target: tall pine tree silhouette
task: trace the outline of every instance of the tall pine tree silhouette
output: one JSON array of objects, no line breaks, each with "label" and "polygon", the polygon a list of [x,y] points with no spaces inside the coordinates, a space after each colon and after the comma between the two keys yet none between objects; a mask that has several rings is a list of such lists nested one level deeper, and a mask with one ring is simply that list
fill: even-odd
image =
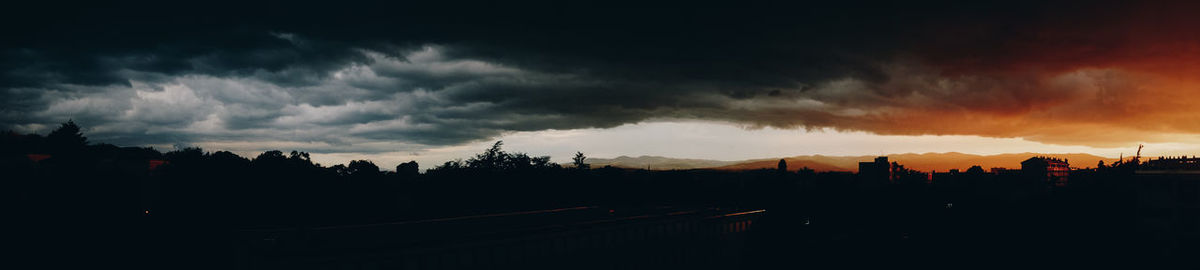
[{"label": "tall pine tree silhouette", "polygon": [[56,129],[49,133],[46,140],[52,154],[59,155],[64,155],[77,154],[81,152],[88,142],[81,132],[81,128],[72,120],[68,120],[67,122],[62,124]]}]

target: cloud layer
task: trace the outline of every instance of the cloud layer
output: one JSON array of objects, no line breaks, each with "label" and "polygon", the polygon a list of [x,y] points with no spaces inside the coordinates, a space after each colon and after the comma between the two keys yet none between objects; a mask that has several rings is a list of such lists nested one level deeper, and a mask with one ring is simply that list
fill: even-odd
[{"label": "cloud layer", "polygon": [[1193,7],[1152,4],[1122,6],[1093,2],[1087,5],[1018,3],[754,4],[625,5],[608,3],[560,4],[459,3],[454,6],[371,4],[311,5],[205,4],[169,6],[133,3],[69,6],[19,6],[20,13],[2,19],[15,41],[0,45],[0,128],[40,133],[69,117],[86,126],[93,140],[130,145],[208,144],[298,148],[316,152],[384,152],[413,151],[494,138],[507,132],[611,127],[647,121],[699,120],[724,122],[748,128],[773,127],[861,131],[889,135],[972,135],[1023,139],[1054,144],[1109,147],[1138,142],[1198,142],[1200,115],[1196,113],[1200,81],[1189,76],[1200,69],[1200,36],[1184,30],[1200,25],[1200,21],[1181,11]]}]

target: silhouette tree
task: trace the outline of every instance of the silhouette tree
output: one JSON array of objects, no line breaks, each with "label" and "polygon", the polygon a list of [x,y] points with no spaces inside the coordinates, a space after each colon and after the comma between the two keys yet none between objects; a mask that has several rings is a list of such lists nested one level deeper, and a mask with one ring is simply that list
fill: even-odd
[{"label": "silhouette tree", "polygon": [[43,149],[45,137],[35,134],[27,134],[25,135],[19,134],[13,131],[7,131],[0,140],[0,153],[9,154],[46,154],[44,147]]},{"label": "silhouette tree", "polygon": [[286,158],[281,151],[277,150],[273,150],[271,151],[267,151],[262,153],[253,160],[255,162],[280,162],[286,160]]},{"label": "silhouette tree", "polygon": [[465,168],[464,162],[460,159],[454,159],[456,160],[447,161],[442,164],[439,168],[446,169],[458,169]]},{"label": "silhouette tree", "polygon": [[306,162],[311,163],[310,155],[308,153],[304,152],[300,152],[293,150],[289,155],[288,159],[291,160],[298,161],[302,161]]},{"label": "silhouette tree", "polygon": [[585,163],[586,157],[582,152],[577,151],[576,155],[573,158],[573,163],[574,167],[578,169],[585,170],[590,169],[590,164]]},{"label": "silhouette tree", "polygon": [[348,176],[350,172],[349,171],[346,165],[341,164],[337,164],[328,168],[328,170],[339,176]]},{"label": "silhouette tree", "polygon": [[46,142],[51,146],[51,150],[59,154],[78,153],[86,146],[88,142],[81,132],[81,128],[72,120],[70,120],[64,123],[47,135]]},{"label": "silhouette tree", "polygon": [[504,169],[515,170],[526,170],[532,168],[532,158],[524,153],[517,153],[513,154],[510,154],[508,158],[504,161]]},{"label": "silhouette tree", "polygon": [[215,162],[218,164],[226,164],[226,166],[239,166],[237,167],[245,166],[249,164],[249,160],[233,153],[228,151],[218,151],[211,154],[210,157]]},{"label": "silhouette tree", "polygon": [[419,175],[419,167],[417,161],[411,161],[399,164],[396,168],[396,172],[400,177],[405,178],[410,178]]},{"label": "silhouette tree", "polygon": [[985,172],[982,167],[978,165],[974,165],[969,168],[964,172],[968,174],[979,175],[984,174]]},{"label": "silhouette tree", "polygon": [[503,141],[497,141],[490,148],[470,159],[466,160],[466,166],[474,169],[497,170],[503,168],[506,162],[510,157],[510,155],[502,150]]},{"label": "silhouette tree", "polygon": [[357,177],[362,176],[367,177],[380,175],[379,167],[372,162],[367,160],[352,160],[347,167],[346,165],[348,175]]},{"label": "silhouette tree", "polygon": [[531,165],[536,168],[561,168],[558,164],[550,162],[550,156],[541,156],[539,157],[534,157],[530,159]]},{"label": "silhouette tree", "polygon": [[786,161],[784,159],[780,159],[777,166],[777,171],[782,172],[787,172],[788,169]]},{"label": "silhouette tree", "polygon": [[177,164],[198,164],[205,158],[205,154],[201,148],[195,147],[188,147],[185,148],[169,152],[163,155],[165,158],[171,162]]},{"label": "silhouette tree", "polygon": [[445,174],[460,171],[466,168],[463,161],[460,159],[453,160],[447,161],[426,171],[426,175],[434,175]]}]

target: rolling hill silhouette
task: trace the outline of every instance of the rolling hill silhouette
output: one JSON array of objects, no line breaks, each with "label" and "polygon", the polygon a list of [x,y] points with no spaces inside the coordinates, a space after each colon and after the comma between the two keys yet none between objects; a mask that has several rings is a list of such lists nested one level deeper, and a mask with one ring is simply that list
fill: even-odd
[{"label": "rolling hill silhouette", "polygon": [[[1027,152],[990,155],[981,155],[952,152],[945,153],[911,153],[887,155],[890,159],[912,169],[923,171],[947,171],[951,169],[964,170],[975,165],[988,169],[998,167],[1015,169],[1020,167],[1020,162],[1034,156],[1046,156],[1067,159],[1074,168],[1096,167],[1098,161],[1102,160],[1107,164],[1118,159],[1080,153],[1048,154]],[[745,170],[776,168],[779,158],[770,158],[735,161],[728,161],[697,159],[681,159],[657,156],[646,156],[632,157],[622,156],[612,159],[592,158],[587,160],[594,166],[600,167],[605,166],[658,170],[691,169]],[[792,171],[805,167],[818,171],[857,171],[858,162],[870,161],[877,157],[872,155],[850,156],[803,155],[784,158]]]},{"label": "rolling hill silhouette", "polygon": [[710,168],[725,166],[746,162],[747,161],[726,161],[699,159],[686,159],[657,156],[640,156],[636,157],[622,156],[610,159],[600,158],[588,158],[587,162],[591,164],[593,168],[608,166],[623,168],[641,169],[662,170],[678,170],[687,169]]},{"label": "rolling hill silhouette", "polygon": [[[783,158],[787,161],[789,171],[796,171],[805,168],[811,169],[815,171],[853,171],[846,167],[841,167],[822,162],[799,158]],[[723,170],[731,170],[736,171],[741,170],[774,169],[778,167],[778,159],[771,159],[769,160],[764,160],[752,161],[717,167],[710,169]]]}]

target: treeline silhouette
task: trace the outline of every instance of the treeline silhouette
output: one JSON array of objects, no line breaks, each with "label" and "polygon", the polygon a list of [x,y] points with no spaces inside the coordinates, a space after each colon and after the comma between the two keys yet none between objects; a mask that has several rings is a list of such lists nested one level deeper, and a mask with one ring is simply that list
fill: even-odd
[{"label": "treeline silhouette", "polygon": [[[108,254],[102,244],[138,251],[95,258],[136,265],[147,260],[166,260],[203,257],[228,250],[232,229],[263,227],[301,227],[382,222],[600,204],[612,208],[630,208],[666,205],[730,205],[740,198],[734,173],[709,180],[681,172],[664,175],[646,171],[611,168],[589,169],[581,152],[575,156],[576,164],[566,167],[550,162],[550,157],[505,152],[499,142],[472,158],[447,162],[420,174],[417,162],[402,163],[393,171],[383,171],[371,161],[361,160],[328,167],[312,162],[307,152],[268,151],[248,159],[227,151],[208,152],[192,147],[163,153],[153,148],[90,144],[78,125],[68,121],[47,135],[6,133],[1,144],[8,190],[24,225],[19,230],[34,232],[28,240],[33,254],[59,254],[76,247],[81,254]],[[220,259],[200,261],[219,266]]]},{"label": "treeline silhouette", "polygon": [[695,170],[657,171],[614,168],[590,168],[581,152],[566,166],[550,162],[551,157],[505,152],[501,141],[469,159],[449,161],[422,173],[416,161],[401,164],[386,172],[370,161],[360,160],[328,167],[313,162],[307,152],[266,151],[250,159],[226,151],[208,152],[196,147],[163,152],[151,148],[89,143],[78,125],[69,121],[45,136],[8,132],[1,143],[7,198],[14,198],[18,243],[24,243],[27,258],[47,264],[80,262],[55,260],[69,254],[89,264],[155,268],[224,268],[231,265],[234,231],[245,228],[322,226],[371,223],[578,206],[598,206],[616,210],[667,206],[767,209],[768,214],[754,232],[747,253],[753,267],[787,264],[866,266],[898,264],[953,268],[973,260],[1007,258],[1052,261],[1077,266],[1085,258],[1142,258],[1131,246],[1132,216],[1132,192],[1124,181],[1131,172],[1116,166],[1082,176],[1078,185],[1064,188],[1046,188],[1025,178],[982,173],[981,167],[932,181],[906,169],[893,184],[842,172],[788,171],[782,159],[778,170],[730,171]]}]

